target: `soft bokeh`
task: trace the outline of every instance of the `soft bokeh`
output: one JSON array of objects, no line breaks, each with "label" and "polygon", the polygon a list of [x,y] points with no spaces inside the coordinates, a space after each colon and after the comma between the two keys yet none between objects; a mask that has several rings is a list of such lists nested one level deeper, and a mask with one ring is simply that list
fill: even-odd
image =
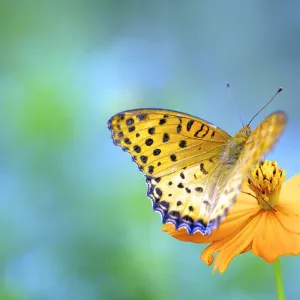
[{"label": "soft bokeh", "polygon": [[[212,269],[200,262],[199,255],[204,246],[179,242],[161,231],[160,216],[151,211],[151,201],[147,199],[144,179],[128,155],[113,145],[106,123],[110,116],[120,111],[140,107],[155,107],[173,109],[196,115],[213,123],[233,134],[241,127],[237,105],[245,121],[249,120],[270,98],[281,85],[285,90],[252,122],[254,127],[272,111],[283,110],[288,114],[288,126],[276,149],[268,158],[277,160],[280,167],[286,169],[288,178],[299,171],[300,119],[300,50],[300,2],[260,1],[219,1],[135,0],[104,1],[0,1],[0,237],[0,260],[1,264],[0,299],[18,300],[63,299],[77,300],[118,299],[274,299],[276,293],[272,266],[249,254],[237,257],[224,274],[212,276]],[[299,257],[286,257],[282,259],[284,281],[287,299],[297,299],[300,294],[298,282]],[[231,84],[234,101],[230,100],[225,84],[228,80]]]}]

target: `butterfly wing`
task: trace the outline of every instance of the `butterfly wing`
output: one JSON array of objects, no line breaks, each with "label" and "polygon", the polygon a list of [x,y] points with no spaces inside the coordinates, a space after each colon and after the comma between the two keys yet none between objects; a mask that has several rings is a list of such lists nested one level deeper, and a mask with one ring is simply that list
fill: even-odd
[{"label": "butterfly wing", "polygon": [[216,197],[218,179],[224,170],[221,160],[226,144],[233,138],[222,130],[204,120],[185,114],[174,111],[153,109],[143,109],[123,112],[112,117],[108,122],[108,126],[111,131],[114,143],[130,154],[141,170],[145,174],[148,187],[148,195],[152,200],[154,210],[160,212],[163,223],[172,222],[176,228],[186,227],[190,234],[198,230],[205,232],[202,220],[207,223],[210,214],[210,210]]},{"label": "butterfly wing", "polygon": [[215,202],[215,206],[210,216],[206,230],[206,234],[209,234],[213,229],[217,228],[221,220],[226,216],[228,209],[232,206],[240,192],[241,186],[253,166],[257,164],[262,157],[264,155],[271,150],[282,133],[285,127],[286,121],[286,114],[283,112],[277,112],[268,116],[252,133],[246,143],[244,148],[241,153],[235,167],[231,169],[223,180],[224,188],[220,189],[220,191]]},{"label": "butterfly wing", "polygon": [[178,229],[182,227],[186,228],[189,234],[199,231],[205,235],[208,222],[217,196],[219,180],[225,173],[224,167],[220,159],[220,155],[218,154],[208,159],[202,160],[200,162],[179,170],[171,174],[156,178],[146,177],[148,188],[148,196],[152,199],[154,210],[160,212],[163,223],[173,223],[175,228]]},{"label": "butterfly wing", "polygon": [[137,163],[139,169],[149,176],[154,177],[161,177],[175,172],[179,170],[215,156],[223,151],[224,145],[232,137],[224,131],[205,121],[187,114],[169,110],[149,109],[128,110],[113,116],[108,122],[108,126],[111,131],[114,143],[132,156],[132,160]]}]

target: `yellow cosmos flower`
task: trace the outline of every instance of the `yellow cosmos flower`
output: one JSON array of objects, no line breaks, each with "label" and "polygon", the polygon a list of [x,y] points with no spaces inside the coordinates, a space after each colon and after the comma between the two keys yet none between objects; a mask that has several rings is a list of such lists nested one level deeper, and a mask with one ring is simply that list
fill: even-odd
[{"label": "yellow cosmos flower", "polygon": [[[285,172],[277,166],[276,162],[265,161],[257,165],[246,181],[243,186],[242,191],[233,207],[230,210],[228,215],[221,223],[218,229],[214,230],[210,236],[204,236],[198,232],[190,236],[185,229],[175,230],[173,224],[165,224],[163,231],[167,232],[175,238],[182,241],[197,243],[211,243],[202,253],[201,258],[207,265],[211,265],[215,259],[214,269],[218,269],[220,273],[224,272],[233,258],[239,254],[252,250],[253,254],[257,255],[270,263],[275,261],[279,257],[287,254],[292,255],[300,254],[300,173],[284,183],[285,177]],[[218,253],[216,257],[214,259],[214,253]]]}]

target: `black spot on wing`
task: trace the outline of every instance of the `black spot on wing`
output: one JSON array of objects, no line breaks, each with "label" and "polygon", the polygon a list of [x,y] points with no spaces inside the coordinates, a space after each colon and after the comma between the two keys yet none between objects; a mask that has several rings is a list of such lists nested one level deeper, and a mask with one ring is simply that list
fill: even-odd
[{"label": "black spot on wing", "polygon": [[163,215],[165,215],[167,212],[169,208],[169,203],[165,201],[159,201],[153,205],[153,209],[156,211],[160,212]]},{"label": "black spot on wing", "polygon": [[153,153],[154,156],[158,156],[161,152],[161,150],[159,149],[155,149],[154,148]]},{"label": "black spot on wing", "polygon": [[135,126],[130,126],[128,129],[129,132],[133,132],[135,130]]},{"label": "black spot on wing", "polygon": [[182,129],[182,125],[180,123],[177,127],[177,133],[180,133]]},{"label": "black spot on wing", "polygon": [[202,193],[203,192],[203,188],[201,187],[197,187],[196,186],[195,191]]},{"label": "black spot on wing", "polygon": [[141,156],[140,157],[141,161],[145,164],[147,163],[148,159],[148,157],[143,155]]},{"label": "black spot on wing", "polygon": [[172,160],[173,162],[177,160],[177,158],[175,154],[174,154],[170,155],[171,162]]},{"label": "black spot on wing", "polygon": [[187,124],[187,131],[190,131],[194,122],[194,120],[190,120]]},{"label": "black spot on wing", "polygon": [[149,138],[145,141],[145,143],[147,146],[151,146],[153,143],[153,139]]},{"label": "black spot on wing", "polygon": [[161,198],[163,193],[162,194],[162,190],[160,188],[156,187],[155,190],[158,196]]},{"label": "black spot on wing", "polygon": [[129,126],[133,124],[134,122],[133,118],[130,118],[126,120],[126,125]]},{"label": "black spot on wing", "polygon": [[149,166],[148,169],[149,174],[152,174],[154,170],[154,166]]},{"label": "black spot on wing", "polygon": [[131,142],[129,138],[125,138],[124,140],[125,144],[131,144]]},{"label": "black spot on wing", "polygon": [[136,144],[133,148],[136,153],[140,153],[141,152],[141,148],[137,145]]},{"label": "black spot on wing", "polygon": [[138,114],[137,117],[140,121],[142,121],[146,119],[146,114]]},{"label": "black spot on wing", "polygon": [[148,133],[152,135],[153,134],[155,133],[155,129],[156,128],[152,127],[148,129]]},{"label": "black spot on wing", "polygon": [[179,147],[181,148],[185,148],[186,146],[186,141],[185,140],[181,140],[179,143]]},{"label": "black spot on wing", "polygon": [[168,133],[164,133],[163,137],[163,141],[164,143],[168,142],[170,138]]},{"label": "black spot on wing", "polygon": [[200,129],[195,132],[194,137],[198,137],[198,134],[203,130],[204,126],[204,124],[202,124],[200,128]]},{"label": "black spot on wing", "polygon": [[205,175],[209,174],[207,173],[209,172],[205,169],[204,164],[205,163],[200,163],[200,171]]}]

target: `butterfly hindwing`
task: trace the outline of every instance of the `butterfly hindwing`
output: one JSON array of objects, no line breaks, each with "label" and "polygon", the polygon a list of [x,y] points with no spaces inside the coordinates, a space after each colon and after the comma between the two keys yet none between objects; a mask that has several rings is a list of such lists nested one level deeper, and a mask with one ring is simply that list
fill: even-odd
[{"label": "butterfly hindwing", "polygon": [[219,155],[202,161],[193,165],[164,176],[155,178],[148,176],[146,178],[148,189],[147,195],[152,199],[153,205],[153,209],[161,214],[163,223],[172,222],[177,230],[184,226],[190,234],[199,231],[204,232],[209,219],[210,214],[214,199],[215,185],[217,182],[216,177],[223,171],[219,159]]}]

